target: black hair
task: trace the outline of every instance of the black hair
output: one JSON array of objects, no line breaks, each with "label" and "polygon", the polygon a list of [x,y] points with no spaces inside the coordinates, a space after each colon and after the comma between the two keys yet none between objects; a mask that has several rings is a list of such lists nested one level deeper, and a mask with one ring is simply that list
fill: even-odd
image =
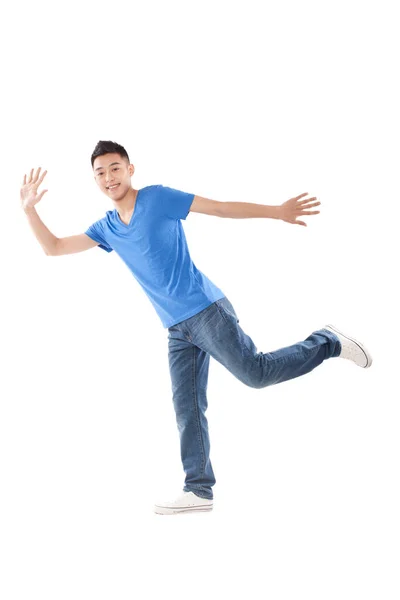
[{"label": "black hair", "polygon": [[91,156],[91,163],[93,169],[94,160],[98,157],[108,153],[118,153],[121,157],[125,158],[130,162],[128,154],[124,147],[117,143],[110,141],[106,141],[101,140],[97,144]]}]

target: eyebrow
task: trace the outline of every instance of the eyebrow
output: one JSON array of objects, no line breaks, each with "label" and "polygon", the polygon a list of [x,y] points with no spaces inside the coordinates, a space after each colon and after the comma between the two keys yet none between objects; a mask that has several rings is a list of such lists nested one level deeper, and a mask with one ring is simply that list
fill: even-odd
[{"label": "eyebrow", "polygon": [[[110,164],[110,166],[118,164],[118,165],[122,163],[119,162],[114,162]],[[105,167],[99,167],[94,170],[97,171],[102,169]]]}]

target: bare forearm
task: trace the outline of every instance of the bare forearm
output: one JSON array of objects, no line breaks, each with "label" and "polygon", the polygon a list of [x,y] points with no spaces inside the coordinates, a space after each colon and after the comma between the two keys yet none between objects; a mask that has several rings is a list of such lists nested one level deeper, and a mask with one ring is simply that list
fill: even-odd
[{"label": "bare forearm", "polygon": [[247,218],[265,218],[280,219],[281,217],[280,211],[282,207],[278,206],[269,206],[260,204],[240,202],[221,202],[221,216],[225,218],[236,218],[240,219]]},{"label": "bare forearm", "polygon": [[33,207],[28,209],[24,210],[28,220],[30,226],[36,238],[42,247],[46,255],[54,255],[58,238],[52,234],[42,221],[39,216],[35,208]]}]

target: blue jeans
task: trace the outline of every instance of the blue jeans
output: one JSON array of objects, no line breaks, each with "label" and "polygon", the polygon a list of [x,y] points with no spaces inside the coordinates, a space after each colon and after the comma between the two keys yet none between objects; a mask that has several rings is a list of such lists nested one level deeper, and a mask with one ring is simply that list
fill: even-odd
[{"label": "blue jeans", "polygon": [[192,492],[201,497],[213,499],[212,487],[216,482],[210,459],[210,444],[207,419],[205,413],[208,405],[206,396],[210,356],[221,363],[238,379],[246,385],[255,388],[262,388],[289,380],[308,373],[327,359],[338,356],[341,350],[340,340],[331,332],[323,329],[314,332],[305,340],[291,346],[268,353],[257,352],[255,344],[239,325],[239,320],[230,301],[225,296],[190,318],[168,328],[168,354],[173,400],[180,440],[181,457],[186,478],[183,490]]}]

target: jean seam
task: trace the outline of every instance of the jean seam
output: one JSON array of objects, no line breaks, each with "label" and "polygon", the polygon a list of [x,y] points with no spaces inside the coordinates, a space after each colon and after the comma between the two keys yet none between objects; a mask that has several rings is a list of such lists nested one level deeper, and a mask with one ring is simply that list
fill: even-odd
[{"label": "jean seam", "polygon": [[201,431],[201,425],[199,417],[197,388],[196,385],[197,380],[196,359],[196,348],[193,344],[193,348],[192,350],[193,354],[192,369],[192,386],[194,407],[196,418],[196,423],[199,443],[201,451],[201,459],[202,459],[200,471],[200,476],[203,477],[205,470],[205,453],[203,441]]},{"label": "jean seam", "polygon": [[222,307],[217,303],[216,305],[220,314],[221,314],[226,324],[229,325],[231,331],[235,331],[234,330],[229,322],[229,321],[226,316],[224,308]]}]

